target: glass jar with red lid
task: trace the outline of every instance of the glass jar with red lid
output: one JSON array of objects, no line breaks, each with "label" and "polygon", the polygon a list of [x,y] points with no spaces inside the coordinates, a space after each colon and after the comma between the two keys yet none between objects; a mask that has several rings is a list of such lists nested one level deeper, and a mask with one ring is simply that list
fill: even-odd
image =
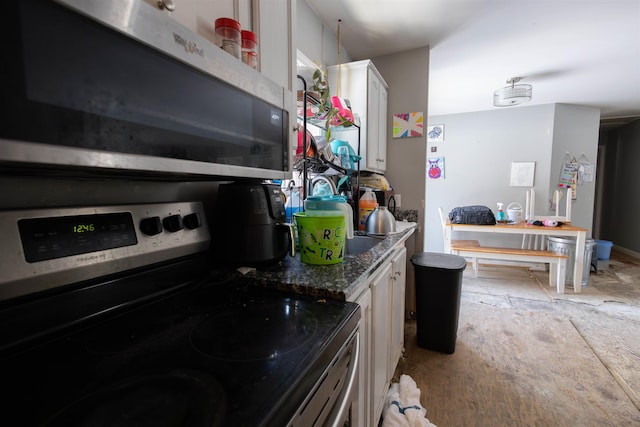
[{"label": "glass jar with red lid", "polygon": [[254,69],[257,69],[257,37],[255,33],[247,30],[242,30],[241,32],[242,46],[241,50],[242,54],[242,61]]},{"label": "glass jar with red lid", "polygon": [[241,26],[239,22],[230,18],[219,18],[215,20],[215,35],[216,45],[220,47],[227,52],[239,59],[241,58]]}]

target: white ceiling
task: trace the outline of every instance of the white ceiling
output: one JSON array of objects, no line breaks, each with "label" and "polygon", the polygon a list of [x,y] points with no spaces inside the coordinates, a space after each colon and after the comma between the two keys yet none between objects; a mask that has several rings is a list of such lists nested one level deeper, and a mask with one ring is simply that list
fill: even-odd
[{"label": "white ceiling", "polygon": [[520,106],[555,103],[576,104],[600,108],[602,118],[640,116],[640,0],[306,0],[326,25],[336,32],[339,18],[342,44],[355,61],[430,45],[429,96],[429,116],[496,109],[493,105],[493,91],[506,85],[508,77],[523,76],[522,82],[533,85],[533,100]]}]

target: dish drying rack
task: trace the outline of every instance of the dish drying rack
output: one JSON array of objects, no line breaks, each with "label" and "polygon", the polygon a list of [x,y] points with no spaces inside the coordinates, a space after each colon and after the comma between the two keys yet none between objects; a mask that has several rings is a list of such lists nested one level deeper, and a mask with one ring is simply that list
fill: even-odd
[{"label": "dish drying rack", "polygon": [[[305,191],[309,188],[310,181],[309,177],[309,173],[317,175],[325,173],[331,169],[335,170],[337,174],[345,176],[354,175],[358,178],[360,167],[359,161],[355,162],[356,168],[352,170],[344,168],[327,159],[318,147],[312,135],[308,131],[308,123],[323,130],[330,133],[332,127],[335,131],[343,131],[352,128],[357,130],[357,136],[358,144],[357,154],[360,155],[360,126],[354,122],[349,128],[338,126],[333,126],[329,127],[326,118],[326,108],[324,112],[319,99],[312,93],[307,90],[307,82],[303,76],[299,75],[296,77],[301,81],[303,88],[302,92],[298,91],[297,102],[298,120],[302,125],[302,129],[299,129],[304,136],[302,138],[302,154],[294,156],[293,169],[297,171],[302,171]],[[307,136],[309,136],[311,147],[308,146]],[[310,147],[312,155],[307,155]],[[329,150],[332,150],[327,144]]]}]

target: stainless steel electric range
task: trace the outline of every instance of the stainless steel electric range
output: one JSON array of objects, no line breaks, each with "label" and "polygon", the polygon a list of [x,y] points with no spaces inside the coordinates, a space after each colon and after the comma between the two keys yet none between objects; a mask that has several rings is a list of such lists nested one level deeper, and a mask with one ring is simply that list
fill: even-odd
[{"label": "stainless steel electric range", "polygon": [[101,206],[0,212],[0,232],[3,237],[0,249],[0,372],[3,390],[3,419],[16,420],[20,426],[226,426],[343,425],[356,392],[359,311],[356,304],[322,300],[255,287],[237,280],[235,273],[212,268],[211,242],[201,202],[113,206]]}]

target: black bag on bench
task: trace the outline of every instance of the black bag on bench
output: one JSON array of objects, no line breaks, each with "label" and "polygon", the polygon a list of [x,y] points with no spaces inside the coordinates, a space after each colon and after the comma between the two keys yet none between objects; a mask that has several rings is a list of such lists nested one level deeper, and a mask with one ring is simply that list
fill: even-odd
[{"label": "black bag on bench", "polygon": [[451,210],[449,214],[449,219],[452,224],[465,224],[488,225],[495,225],[496,221],[493,212],[488,207],[480,205],[470,206],[456,207]]}]

